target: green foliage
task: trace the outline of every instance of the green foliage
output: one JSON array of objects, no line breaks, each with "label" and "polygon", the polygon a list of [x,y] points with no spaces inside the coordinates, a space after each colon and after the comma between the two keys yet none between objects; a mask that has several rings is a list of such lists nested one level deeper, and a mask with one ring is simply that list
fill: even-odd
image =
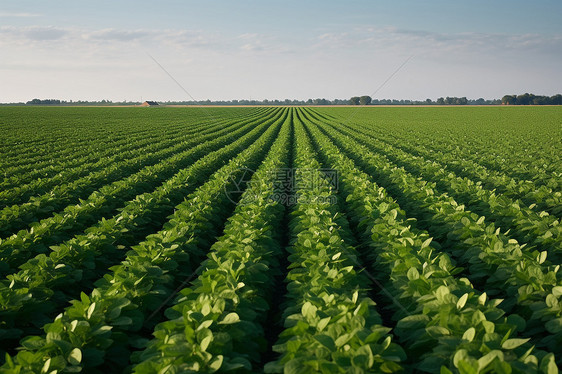
[{"label": "green foliage", "polygon": [[[79,367],[91,368],[104,364],[124,368],[128,360],[128,351],[133,347],[144,344],[140,336],[135,336],[135,332],[147,326],[146,318],[156,311],[182,279],[190,277],[203,255],[204,251],[226,217],[233,204],[222,191],[244,167],[254,167],[262,161],[263,148],[272,143],[285,116],[281,115],[273,126],[269,126],[260,138],[220,169],[202,186],[193,193],[181,204],[177,206],[174,215],[162,231],[152,235],[128,252],[125,261],[111,268],[112,272],[99,280],[90,296],[83,293],[80,301],[76,300],[50,324],[46,324],[43,328],[46,333],[41,339],[41,344],[36,344],[30,349],[21,350],[12,360],[14,369],[9,372],[20,370],[37,370],[48,357],[57,362],[57,370],[67,368],[66,358],[74,348],[80,348],[85,356]],[[266,122],[229,146],[238,149],[244,146],[244,141],[263,132]],[[68,351],[61,352],[61,343]],[[127,308],[115,309],[125,303]],[[82,327],[75,332],[75,324]]]},{"label": "green foliage", "polygon": [[330,204],[328,198],[332,193],[328,184],[319,174],[320,166],[298,116],[295,120],[296,151],[295,160],[298,200],[291,214],[291,245],[289,249],[291,265],[287,278],[287,305],[285,309],[285,328],[273,350],[281,354],[278,360],[268,363],[265,368],[265,372],[323,372],[327,373],[342,372],[365,372],[374,371],[393,372],[402,370],[400,362],[405,359],[405,353],[399,346],[391,342],[390,329],[380,326],[380,318],[374,307],[374,302],[367,297],[361,287],[367,282],[354,268],[357,263],[353,248],[349,246],[351,234],[344,218],[336,212],[337,205]]},{"label": "green foliage", "polygon": [[[372,260],[374,274],[379,274],[381,282],[393,296],[396,318],[400,318],[395,330],[399,342],[407,347],[407,352],[415,357],[415,367],[419,370],[433,372],[438,366],[462,371],[476,364],[474,371],[487,370],[500,364],[489,358],[488,353],[497,351],[502,365],[506,370],[535,371],[539,369],[537,356],[531,356],[532,348],[526,344],[529,339],[510,337],[526,329],[525,320],[516,314],[505,316],[505,312],[497,307],[502,300],[489,300],[485,294],[479,294],[472,286],[468,279],[454,276],[462,269],[455,268],[451,259],[425,232],[416,230],[398,205],[384,190],[373,183],[369,176],[357,169],[353,161],[342,154],[320,130],[311,125],[310,130],[331,166],[341,171],[341,182],[351,218],[363,235],[369,250],[368,254]],[[349,138],[341,136],[336,142],[356,159],[365,161],[364,165],[376,161],[367,150]],[[413,178],[401,184],[402,190],[423,191]],[[551,360],[553,355],[536,352],[541,360]],[[377,171],[385,169],[385,164],[377,162]],[[418,197],[435,195],[418,193]],[[457,219],[458,225],[467,226]],[[312,116],[310,122],[315,122]]]},{"label": "green foliage", "polygon": [[291,120],[288,116],[278,137],[261,166],[253,176],[249,189],[245,191],[237,208],[227,222],[224,233],[211,248],[206,260],[199,269],[197,278],[190,287],[181,291],[173,306],[165,313],[170,319],[157,325],[154,332],[155,339],[150,341],[146,349],[132,358],[139,364],[134,367],[134,373],[151,373],[166,368],[175,372],[194,371],[210,372],[243,369],[250,371],[252,366],[260,362],[260,355],[266,348],[262,324],[270,302],[268,295],[273,286],[281,250],[279,243],[279,227],[285,207],[273,199],[275,175],[271,170],[287,167]]},{"label": "green foliage", "polygon": [[[557,373],[562,359],[562,224],[562,171],[560,139],[553,135],[560,127],[560,108],[356,108],[167,108],[158,110],[1,107],[0,124],[0,275],[7,277],[0,281],[0,373],[127,372],[143,373],[218,372],[354,373],[369,372],[489,373]],[[247,169],[256,170],[249,183],[238,184]],[[326,168],[337,171],[337,185],[328,182]],[[368,97],[355,97],[354,104],[368,104]],[[275,179],[291,167],[287,181]],[[228,193],[241,186],[238,196]]]}]

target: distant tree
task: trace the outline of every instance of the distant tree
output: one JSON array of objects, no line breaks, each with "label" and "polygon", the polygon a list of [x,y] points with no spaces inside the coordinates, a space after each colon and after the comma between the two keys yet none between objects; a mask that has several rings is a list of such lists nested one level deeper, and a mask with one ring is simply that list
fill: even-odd
[{"label": "distant tree", "polygon": [[429,98],[428,97],[425,101],[426,106],[427,105],[431,105],[433,103],[431,99]]},{"label": "distant tree", "polygon": [[520,105],[531,105],[535,97],[534,95],[527,93],[525,93],[525,94],[517,96],[517,104]]},{"label": "distant tree", "polygon": [[331,103],[330,101],[324,98],[315,98],[317,99],[313,99],[312,103],[314,104],[312,105],[330,105]]},{"label": "distant tree", "polygon": [[437,99],[437,104],[440,105],[444,105],[445,103],[445,101],[443,97],[441,97]]},{"label": "distant tree", "polygon": [[557,95],[552,96],[550,102],[551,105],[562,105],[562,96],[561,94],[557,94]]},{"label": "distant tree", "polygon": [[360,105],[360,97],[351,97],[349,101],[349,104],[352,105]]},{"label": "distant tree", "polygon": [[517,105],[517,97],[514,95],[506,95],[502,97],[501,103],[504,105]]},{"label": "distant tree", "polygon": [[369,96],[361,96],[359,99],[359,104],[362,105],[368,105],[372,102],[372,98]]},{"label": "distant tree", "polygon": [[26,104],[31,105],[59,105],[61,104],[61,100],[55,99],[45,99],[43,100],[35,98],[27,102],[26,103]]}]

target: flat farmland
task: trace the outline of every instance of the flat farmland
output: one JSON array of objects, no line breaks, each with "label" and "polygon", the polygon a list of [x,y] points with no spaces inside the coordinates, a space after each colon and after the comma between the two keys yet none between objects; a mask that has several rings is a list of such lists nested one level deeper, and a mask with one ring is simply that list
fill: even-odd
[{"label": "flat farmland", "polygon": [[0,107],[0,373],[189,373],[193,372],[342,373],[383,372],[479,373],[556,373],[562,360],[562,109],[558,107],[360,107],[188,107],[136,108]]}]

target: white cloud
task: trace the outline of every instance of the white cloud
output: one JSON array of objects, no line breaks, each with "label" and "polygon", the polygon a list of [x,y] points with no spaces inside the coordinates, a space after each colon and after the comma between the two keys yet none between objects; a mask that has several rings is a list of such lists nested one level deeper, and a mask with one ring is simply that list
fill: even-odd
[{"label": "white cloud", "polygon": [[[30,100],[30,96],[59,97],[63,99],[92,98],[133,99],[141,95],[158,99],[183,99],[184,95],[145,53],[149,52],[198,99],[271,98],[348,97],[359,94],[370,94],[410,55],[416,55],[379,93],[378,97],[422,99],[442,96],[497,97],[509,92],[533,91],[533,87],[541,87],[545,90],[558,90],[561,83],[555,65],[562,60],[562,36],[558,35],[463,33],[450,34],[385,27],[357,28],[338,33],[313,33],[306,35],[275,35],[256,33],[224,33],[195,29],[124,29],[114,28],[90,29],[79,27],[29,26],[0,26],[0,77],[16,100]],[[546,91],[535,90],[537,94],[550,94]]]},{"label": "white cloud", "polygon": [[[492,53],[515,52],[551,53],[556,51],[562,54],[562,35],[518,34],[480,33],[476,32],[462,33],[441,33],[418,30],[402,29],[391,27],[379,28],[372,27],[353,30],[352,32],[330,33],[318,35],[313,46],[317,49],[342,49],[347,50],[359,48],[367,48],[409,51],[416,54],[438,53],[462,59],[468,55],[477,56],[481,53]],[[454,52],[455,56],[450,55]]]},{"label": "white cloud", "polygon": [[45,41],[61,39],[70,33],[69,29],[53,27],[33,26],[18,27],[10,26],[0,26],[0,34],[7,37],[0,39],[0,44],[17,44],[30,41]]},{"label": "white cloud", "polygon": [[129,30],[107,29],[103,29],[90,32],[82,32],[83,39],[88,39],[104,41],[115,41],[128,42],[134,40],[145,39],[150,38],[151,34],[149,30]]},{"label": "white cloud", "polygon": [[37,26],[0,26],[0,35],[6,36],[0,40],[0,44],[7,45],[38,41],[47,41],[52,40],[65,39],[65,45],[59,44],[57,48],[63,48],[67,47],[74,48],[77,44],[84,43],[84,39],[90,42],[117,43],[129,43],[133,41],[137,41],[147,43],[168,43],[202,47],[216,45],[218,40],[217,35],[207,34],[201,31],[193,30],[163,30],[143,29],[127,30],[111,28],[94,30],[71,27]]},{"label": "white cloud", "polygon": [[33,13],[17,12],[0,12],[0,18],[26,18],[39,17],[42,15]]}]

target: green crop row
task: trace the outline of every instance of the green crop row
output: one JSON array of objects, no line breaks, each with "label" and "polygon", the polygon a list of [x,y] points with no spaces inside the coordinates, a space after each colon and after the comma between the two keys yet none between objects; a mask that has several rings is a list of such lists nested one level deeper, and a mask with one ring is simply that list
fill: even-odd
[{"label": "green crop row", "polygon": [[[115,139],[111,147],[95,151],[87,148],[81,151],[75,151],[68,160],[58,160],[56,167],[52,162],[46,161],[50,164],[48,170],[44,170],[39,166],[30,173],[20,173],[4,179],[0,185],[0,208],[29,201],[33,201],[32,197],[42,194],[57,186],[61,185],[104,169],[113,163],[133,157],[147,147],[151,153],[159,149],[164,149],[174,144],[175,139],[182,136],[185,131],[181,127],[165,134],[149,136],[151,135],[143,132],[137,136],[127,136],[122,139]],[[48,160],[50,155],[44,153],[43,157]],[[35,165],[40,165],[40,161]],[[89,161],[91,157],[93,162]]]},{"label": "green crop row", "polygon": [[499,307],[505,311],[517,313],[527,321],[524,333],[531,338],[532,342],[552,352],[559,352],[562,342],[561,305],[562,276],[559,271],[561,265],[549,263],[546,251],[528,250],[490,223],[483,217],[469,211],[446,194],[439,195],[434,189],[434,185],[413,177],[404,170],[389,163],[384,156],[370,152],[366,147],[335,131],[330,136],[332,140],[349,154],[351,158],[367,171],[390,192],[398,197],[406,211],[413,210],[424,212],[424,216],[420,221],[453,257],[468,268],[468,278],[480,288],[484,290],[490,295],[502,297],[506,299]]},{"label": "green crop row", "polygon": [[206,141],[173,156],[168,160],[143,169],[140,172],[101,188],[79,204],[68,206],[64,211],[33,225],[30,230],[21,230],[18,234],[0,241],[0,259],[2,263],[0,267],[0,274],[5,275],[29,259],[33,255],[48,252],[48,246],[54,244],[61,239],[67,239],[65,232],[76,232],[76,226],[83,228],[94,219],[99,218],[99,212],[111,213],[116,208],[122,205],[124,201],[131,199],[140,194],[147,192],[173,175],[179,169],[186,167],[208,152],[215,145],[230,141],[233,136],[240,136],[264,119],[256,119],[235,126],[235,130],[228,128],[216,135],[211,134],[198,140]]},{"label": "green crop row", "polygon": [[[486,158],[487,149],[478,150],[474,149],[460,153],[456,147],[458,143],[435,146],[436,141],[439,137],[435,135],[433,127],[430,137],[424,134],[413,134],[409,132],[401,138],[397,138],[395,133],[378,127],[366,125],[374,118],[365,119],[365,123],[354,116],[354,123],[341,125],[341,118],[337,121],[340,127],[351,130],[355,134],[365,134],[376,140],[378,145],[385,143],[415,155],[438,162],[442,165],[443,169],[454,171],[458,176],[467,177],[476,181],[481,181],[486,188],[496,190],[513,199],[521,199],[528,205],[536,204],[541,210],[545,210],[559,217],[562,213],[562,193],[560,189],[560,174],[540,172],[542,178],[536,181],[532,180],[538,173],[529,173],[528,179],[520,179],[509,176],[503,171],[498,171],[482,166],[478,162]],[[334,120],[334,117],[317,112],[330,122]],[[471,152],[479,155],[477,159],[467,157]],[[512,163],[509,170],[519,167],[517,163]],[[498,146],[492,148],[498,151]],[[530,158],[536,163],[536,158]]]},{"label": "green crop row", "polygon": [[558,217],[549,215],[546,211],[540,212],[526,206],[519,200],[515,201],[508,197],[483,188],[480,184],[475,183],[468,179],[458,177],[454,174],[443,169],[440,164],[430,162],[422,158],[413,157],[407,153],[373,141],[369,137],[340,129],[341,133],[353,138],[374,152],[381,154],[398,167],[403,167],[407,171],[420,176],[426,181],[435,183],[439,190],[444,190],[458,201],[460,200],[466,204],[467,208],[494,221],[496,225],[510,231],[510,235],[519,241],[527,244],[541,251],[546,251],[553,262],[561,264],[562,256],[562,226]]},{"label": "green crop row", "polygon": [[[413,126],[410,119],[405,131],[398,134],[406,139],[415,137],[430,151],[443,151],[459,159],[469,159],[491,170],[496,170],[517,179],[530,180],[546,185],[554,182],[559,190],[562,185],[560,178],[562,168],[559,163],[560,155],[556,151],[558,138],[552,136],[554,128],[560,127],[559,108],[550,108],[546,110],[534,111],[517,110],[513,111],[508,108],[487,109],[465,108],[456,111],[445,108],[434,110],[430,108],[426,113],[431,115],[419,119],[428,123],[430,132],[423,124]],[[363,122],[360,115],[354,117],[354,122]],[[365,123],[372,123],[376,116],[370,116]],[[490,116],[485,116],[486,111],[493,111]],[[384,126],[388,129],[389,122]]]},{"label": "green crop row", "polygon": [[[78,109],[64,108],[41,110],[37,114],[35,109],[21,111],[14,107],[12,114],[8,108],[3,108],[3,115],[0,121],[0,129],[9,129],[1,139],[9,144],[5,145],[0,144],[0,149],[5,157],[0,160],[0,169],[4,175],[17,177],[26,172],[49,172],[55,170],[64,171],[60,166],[73,159],[75,154],[82,154],[85,150],[89,156],[84,156],[85,162],[97,160],[93,156],[103,151],[112,149],[113,140],[141,138],[156,139],[166,133],[175,133],[179,130],[189,131],[198,124],[209,125],[216,123],[216,119],[201,111],[191,111],[187,118],[181,113],[144,113],[128,109]],[[250,114],[234,112],[225,118],[234,119],[242,115]],[[263,108],[251,112],[257,115]]]},{"label": "green crop row", "polygon": [[[152,169],[159,163],[174,162],[174,156],[204,141],[213,139],[219,136],[224,135],[240,127],[244,122],[233,125],[221,123],[195,135],[187,135],[186,138],[176,137],[174,146],[154,152],[150,152],[151,147],[143,148],[140,156],[134,157],[130,154],[123,156],[128,158],[121,162],[115,162],[108,167],[84,177],[58,186],[42,195],[33,196],[28,203],[7,207],[0,211],[0,235],[8,234],[29,224],[64,207],[68,204],[74,202],[95,192],[98,187],[103,187],[106,183],[117,182],[126,178],[134,178],[138,174],[150,182],[146,175]],[[160,177],[155,182],[160,181],[174,171],[167,173],[162,169],[159,173],[151,173]],[[140,184],[133,193],[141,193],[144,184]],[[111,213],[111,198],[105,205]],[[114,197],[119,202],[119,194]],[[145,186],[151,186],[147,182]],[[250,121],[252,116],[246,122]],[[93,211],[90,216],[94,215]]]},{"label": "green crop row", "polygon": [[262,326],[269,308],[275,277],[279,271],[278,259],[281,254],[279,226],[284,213],[284,207],[272,197],[275,193],[273,169],[287,168],[292,118],[288,116],[278,137],[265,160],[253,176],[233,215],[229,218],[222,237],[212,246],[206,260],[200,266],[197,277],[188,288],[183,289],[173,306],[165,312],[168,320],[157,325],[154,332],[155,338],[150,341],[146,349],[135,357],[139,364],[134,367],[134,373],[175,372],[187,372],[191,371],[210,372],[243,369],[248,371],[260,364],[260,355],[267,346]]},{"label": "green crop row", "polygon": [[[390,297],[389,304],[397,321],[395,332],[398,341],[412,357],[410,361],[414,369],[432,373],[436,368],[443,367],[442,372],[511,372],[534,372],[538,370],[548,372],[556,367],[553,354],[540,353],[541,361],[533,353],[533,349],[525,342],[529,341],[516,335],[525,329],[525,320],[516,314],[504,316],[505,312],[497,307],[501,300],[489,300],[486,294],[476,291],[466,278],[457,278],[460,269],[454,267],[448,255],[440,250],[440,246],[433,243],[427,232],[416,230],[401,208],[382,188],[377,185],[332,143],[311,120],[307,123],[316,143],[331,167],[336,168],[341,172],[340,186],[347,203],[347,209],[354,225],[361,234],[372,269],[384,288],[383,297]],[[363,158],[365,150],[358,148],[352,142],[348,142],[356,154]]]},{"label": "green crop row", "polygon": [[281,354],[279,358],[265,366],[265,372],[303,373],[392,372],[402,370],[400,362],[406,358],[403,350],[391,341],[390,328],[383,327],[373,301],[367,297],[365,290],[366,279],[355,270],[358,260],[354,249],[349,244],[351,237],[345,218],[338,213],[338,206],[333,200],[334,194],[329,184],[321,174],[321,168],[298,115],[295,119],[295,154],[294,167],[298,199],[292,210],[289,226],[291,238],[288,249],[290,265],[286,280],[287,284],[286,307],[284,312],[285,328],[273,350]]},{"label": "green crop row", "polygon": [[[122,153],[141,148],[150,143],[158,143],[165,139],[177,142],[185,135],[193,136],[229,122],[236,121],[239,115],[233,114],[218,121],[211,117],[205,116],[190,115],[187,120],[175,121],[170,124],[168,119],[163,124],[164,131],[155,131],[159,123],[150,123],[133,131],[122,130],[118,132],[113,129],[109,130],[110,144],[95,138],[91,140],[92,146],[81,143],[79,148],[71,147],[72,138],[57,139],[56,144],[60,144],[62,151],[51,149],[40,153],[36,159],[20,158],[25,160],[23,165],[14,169],[6,168],[0,169],[6,177],[0,184],[0,188],[4,191],[0,196],[5,192],[16,193],[10,189],[15,189],[20,203],[30,197],[44,192],[60,183],[88,174],[99,169],[108,164],[109,158],[122,156]],[[265,115],[269,109],[262,109],[251,114],[246,114],[243,119]],[[0,207],[8,204],[2,199],[0,203]],[[119,126],[124,120],[116,122],[115,127]],[[26,155],[30,149],[22,149],[22,150]],[[126,121],[135,120],[134,116]],[[141,127],[144,121],[140,121]]]},{"label": "green crop row", "polygon": [[128,363],[131,350],[145,344],[144,331],[155,324],[154,316],[158,316],[161,308],[166,305],[174,289],[190,279],[207,249],[231,210],[233,203],[224,192],[225,185],[233,185],[246,168],[255,168],[263,159],[263,153],[273,142],[285,117],[286,113],[274,125],[270,126],[261,137],[213,175],[203,186],[199,188],[177,207],[173,216],[160,232],[148,236],[145,241],[131,248],[124,262],[111,268],[111,272],[98,281],[95,288],[89,296],[82,293],[80,300],[75,300],[54,321],[44,326],[45,335],[24,338],[21,343],[23,349],[13,358],[8,355],[0,373],[26,373],[64,371],[68,372],[85,370],[122,370]]},{"label": "green crop row", "polygon": [[338,373],[389,372],[465,373],[557,373],[562,361],[562,261],[560,141],[551,135],[559,123],[560,108],[170,108],[4,108],[0,108],[0,201],[16,203],[0,211],[0,235],[31,225],[0,241],[0,290],[0,373],[182,373],[197,372]]},{"label": "green crop row", "polygon": [[[78,295],[81,289],[91,287],[91,282],[101,276],[107,267],[111,266],[124,256],[125,252],[121,247],[128,244],[123,238],[135,233],[146,236],[147,224],[142,222],[149,220],[153,216],[164,218],[171,207],[202,183],[223,163],[242,149],[252,144],[268,125],[274,121],[275,117],[251,130],[235,144],[228,145],[228,139],[217,139],[210,144],[204,143],[199,147],[209,153],[197,161],[190,167],[182,170],[155,191],[141,195],[127,204],[120,214],[109,220],[104,220],[87,231],[86,235],[80,235],[55,247],[49,256],[41,254],[22,265],[21,270],[0,283],[0,315],[4,321],[0,325],[0,340],[18,338],[23,333],[33,332],[50,318],[57,306]],[[225,146],[214,152],[215,147]]]}]

